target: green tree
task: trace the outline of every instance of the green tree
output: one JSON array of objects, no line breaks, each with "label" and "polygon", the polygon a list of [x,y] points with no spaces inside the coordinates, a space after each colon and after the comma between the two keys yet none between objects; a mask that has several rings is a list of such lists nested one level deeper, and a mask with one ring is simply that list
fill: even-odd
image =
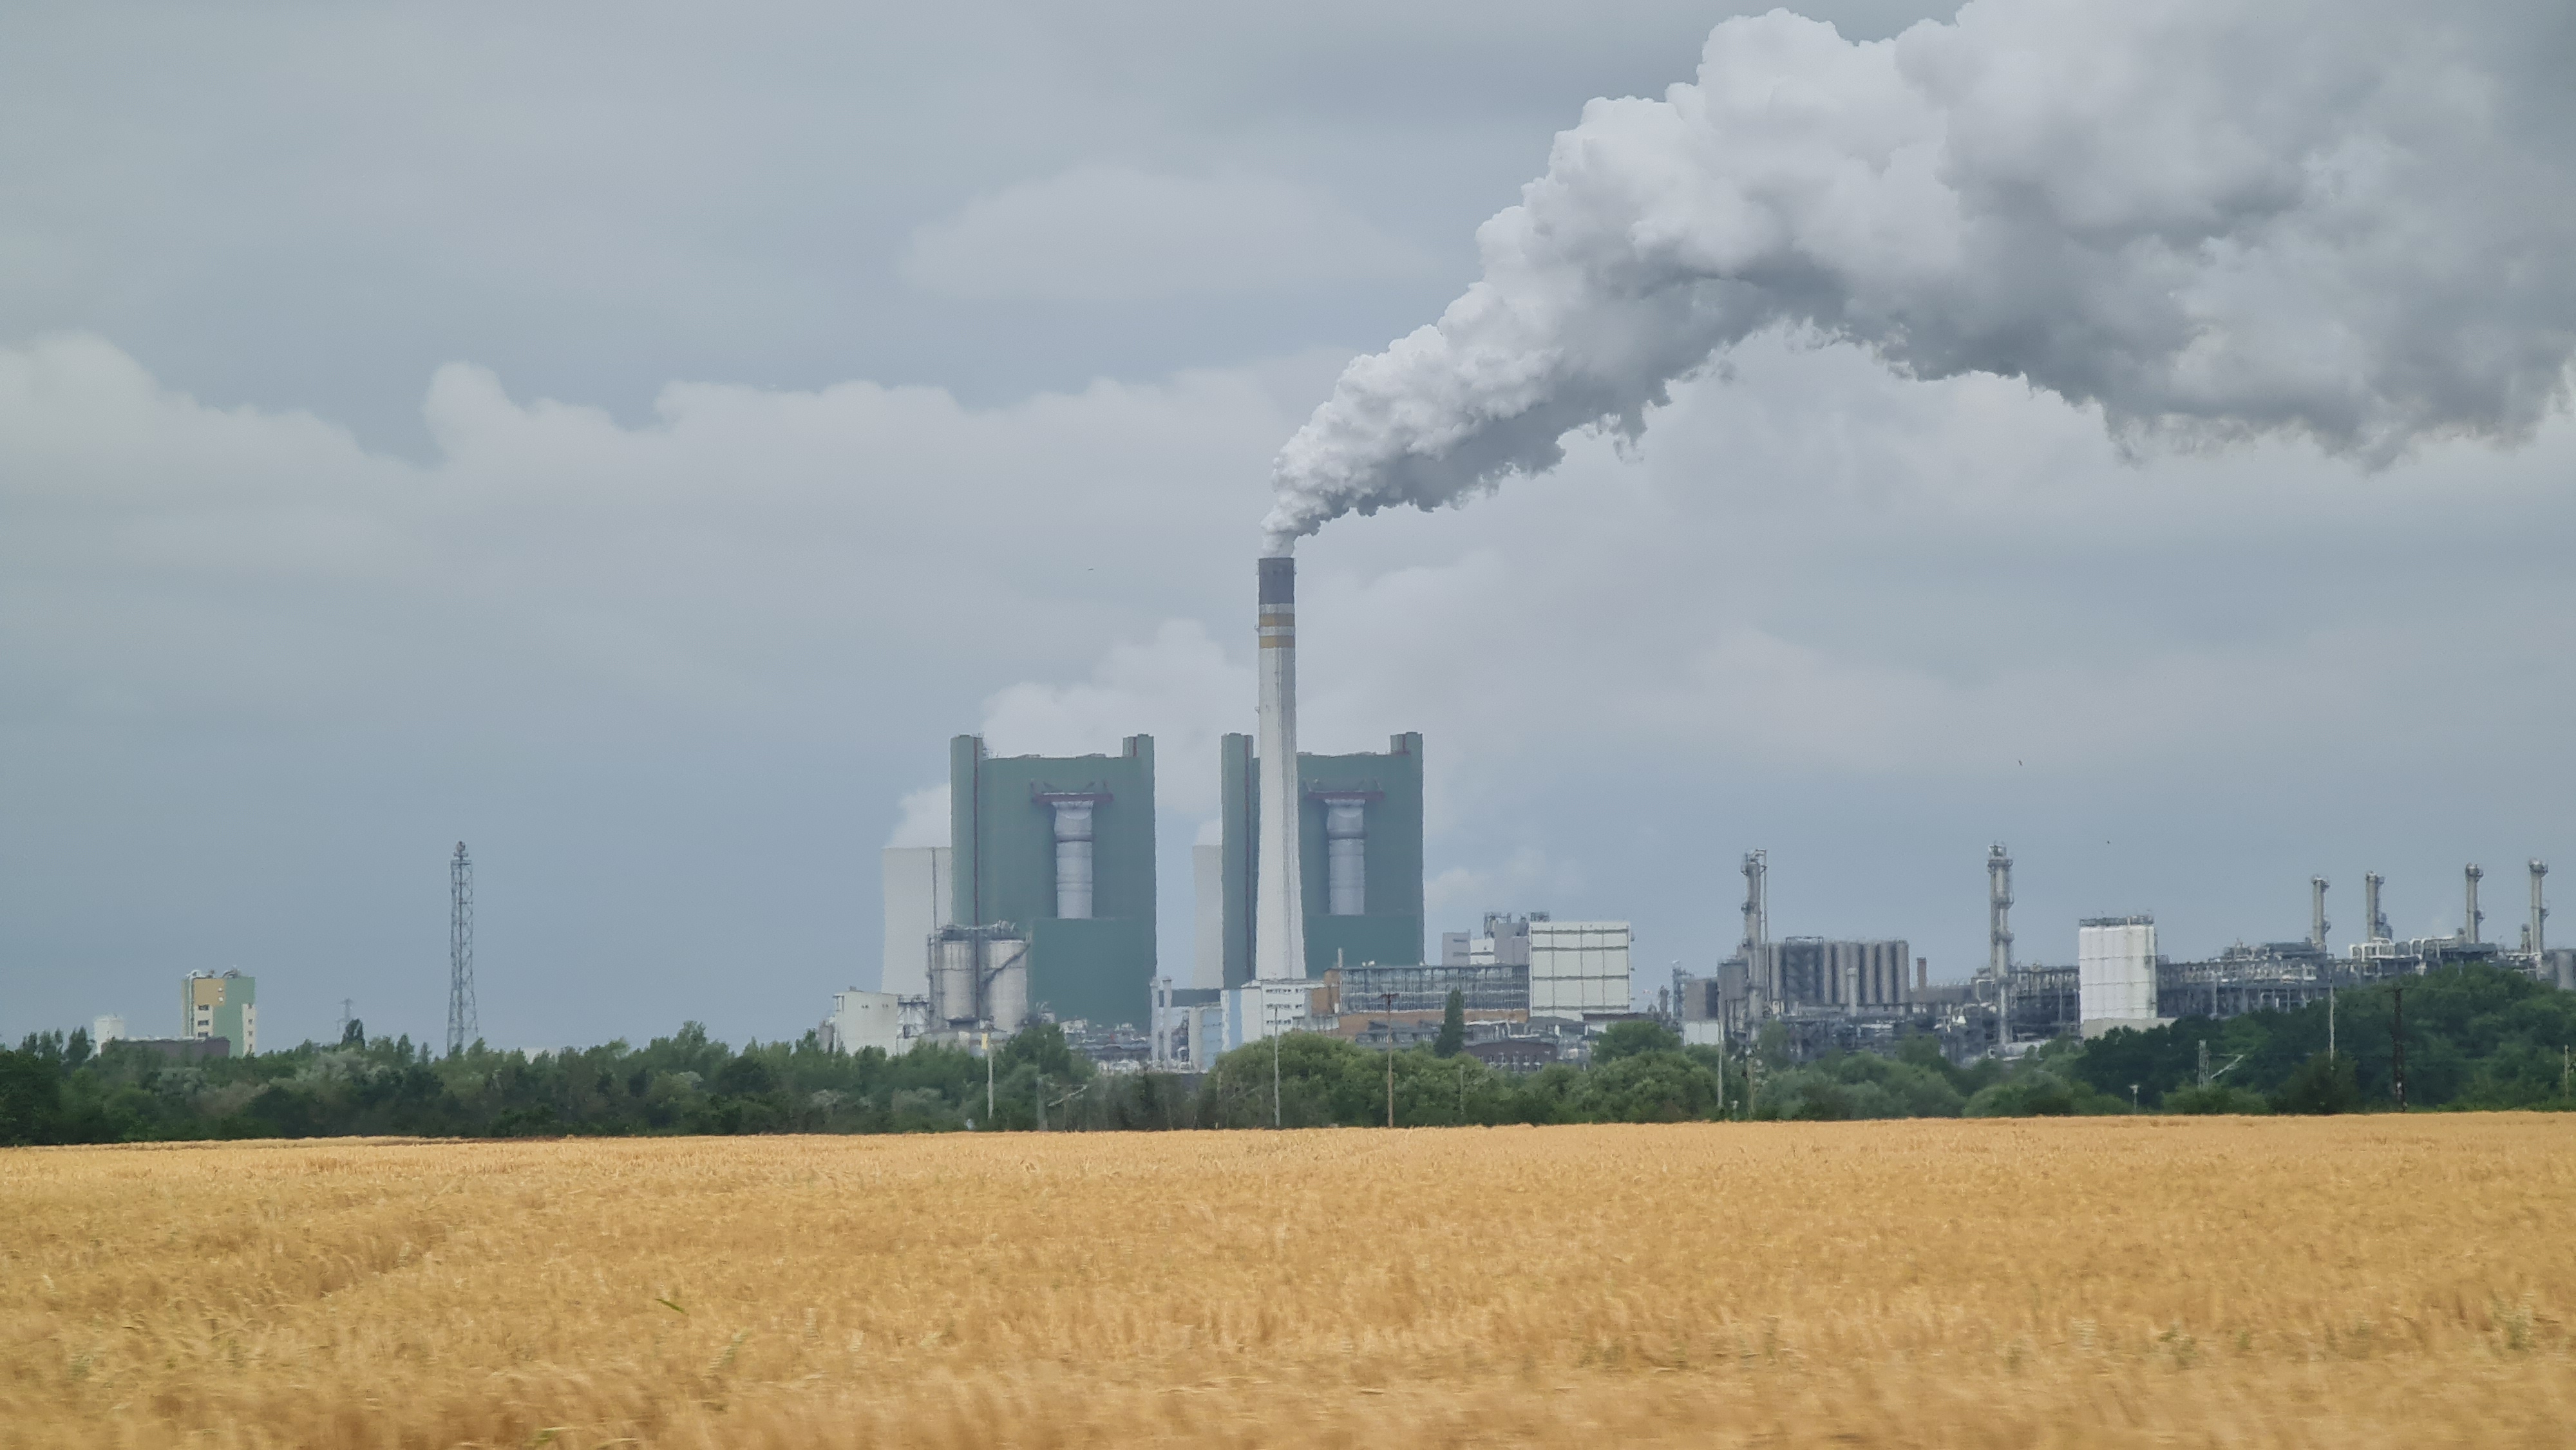
[{"label": "green tree", "polygon": [[1962,1112],[1970,1117],[2072,1116],[2124,1112],[2129,1108],[2125,1099],[2116,1100],[2043,1064],[2025,1064],[2011,1075],[1980,1090],[1967,1100]]},{"label": "green tree", "polygon": [[1609,1028],[1593,1043],[1591,1056],[1595,1067],[1606,1066],[1627,1057],[1656,1052],[1679,1052],[1682,1045],[1678,1035],[1662,1024],[1649,1020],[1619,1022]]},{"label": "green tree", "polygon": [[[1674,1122],[1706,1118],[1715,1114],[1720,1095],[1716,1075],[1678,1050],[1630,1053],[1587,1073],[1569,1103],[1579,1117],[1593,1121],[1638,1122]],[[1654,1024],[1622,1023],[1619,1028]]]},{"label": "green tree", "polygon": [[2362,1102],[2355,1063],[2347,1056],[2317,1054],[2295,1072],[2271,1098],[2270,1108],[2276,1113],[2317,1115],[2359,1112]]},{"label": "green tree", "polygon": [[1433,1046],[1434,1056],[1445,1059],[1456,1056],[1463,1050],[1465,1043],[1464,995],[1462,990],[1454,989],[1449,993],[1445,1004],[1442,1024]]},{"label": "green tree", "polygon": [[54,1142],[59,1135],[63,1092],[61,1071],[42,1053],[36,1050],[0,1051],[0,1146],[16,1146]]}]

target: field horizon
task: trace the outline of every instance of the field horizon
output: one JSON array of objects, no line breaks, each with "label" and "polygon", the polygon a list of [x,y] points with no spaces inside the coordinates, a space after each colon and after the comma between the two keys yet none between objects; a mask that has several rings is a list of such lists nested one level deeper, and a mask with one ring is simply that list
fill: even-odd
[{"label": "field horizon", "polygon": [[21,1226],[0,1251],[13,1300],[0,1314],[0,1444],[422,1447],[1431,1444],[2557,1445],[2575,1421],[2576,1125],[2556,1114],[2309,1119],[1921,1120],[1853,1123],[437,1142],[385,1139],[45,1148],[0,1151],[0,1199]]}]

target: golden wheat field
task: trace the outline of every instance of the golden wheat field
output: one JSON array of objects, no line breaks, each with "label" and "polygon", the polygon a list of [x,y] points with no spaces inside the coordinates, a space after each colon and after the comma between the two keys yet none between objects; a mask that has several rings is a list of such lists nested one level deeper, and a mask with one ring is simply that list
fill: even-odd
[{"label": "golden wheat field", "polygon": [[2410,1119],[2061,1121],[429,1144],[371,1141],[1,1152],[0,1442],[10,1445],[744,1447],[1406,1444],[2563,1446],[2576,1441],[2576,1118],[2492,1115]]}]

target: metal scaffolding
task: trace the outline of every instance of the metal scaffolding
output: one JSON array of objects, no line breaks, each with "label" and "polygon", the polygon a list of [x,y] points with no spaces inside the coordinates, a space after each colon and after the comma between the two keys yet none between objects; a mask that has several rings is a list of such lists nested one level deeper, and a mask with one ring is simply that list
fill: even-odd
[{"label": "metal scaffolding", "polygon": [[473,974],[473,906],[472,865],[465,843],[459,841],[451,861],[451,971],[447,1031],[447,1052],[452,1057],[480,1035]]}]

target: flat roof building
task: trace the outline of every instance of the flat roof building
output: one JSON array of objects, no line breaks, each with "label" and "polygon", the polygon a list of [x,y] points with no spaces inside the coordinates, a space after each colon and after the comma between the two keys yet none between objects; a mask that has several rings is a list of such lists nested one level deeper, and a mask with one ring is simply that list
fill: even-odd
[{"label": "flat roof building", "polygon": [[1120,755],[993,757],[977,735],[952,739],[948,932],[1008,925],[1027,941],[1026,986],[1028,1011],[1105,1024],[1143,1024],[1151,1019],[1150,989],[1156,974],[1156,897],[1154,751],[1150,735],[1127,736]]},{"label": "flat roof building", "polygon": [[256,980],[235,971],[221,973],[193,973],[183,981],[183,1027],[180,1037],[187,1039],[225,1038],[230,1044],[230,1056],[247,1056],[256,1053],[257,1037]]}]

